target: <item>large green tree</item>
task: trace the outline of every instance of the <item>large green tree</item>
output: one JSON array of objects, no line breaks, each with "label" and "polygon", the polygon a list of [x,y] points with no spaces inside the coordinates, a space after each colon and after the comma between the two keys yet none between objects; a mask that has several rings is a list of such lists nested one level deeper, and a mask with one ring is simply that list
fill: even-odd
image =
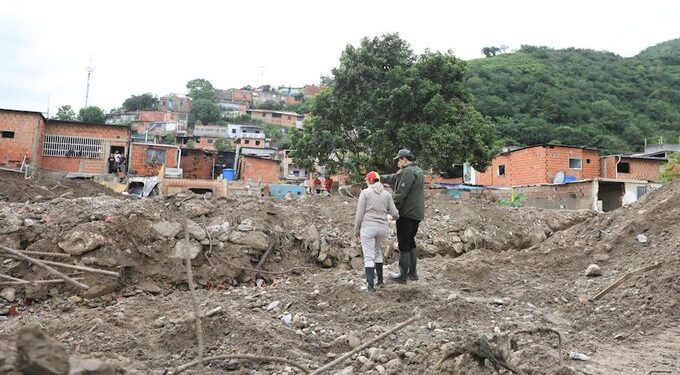
[{"label": "large green tree", "polygon": [[188,90],[188,95],[192,100],[203,99],[214,102],[216,100],[214,87],[208,80],[200,78],[202,79],[194,79],[188,82],[186,86]]},{"label": "large green tree", "polygon": [[78,119],[79,121],[87,123],[100,124],[105,123],[106,116],[103,110],[96,106],[87,106],[89,107],[84,107],[79,110]]},{"label": "large green tree", "polygon": [[188,122],[192,127],[198,120],[203,124],[214,124],[221,119],[221,113],[218,106],[215,102],[202,98],[194,100],[189,116]]},{"label": "large green tree", "polygon": [[485,170],[494,156],[494,127],[473,108],[463,81],[466,64],[451,53],[429,52],[419,55],[414,54],[407,43],[396,34],[388,34],[381,37],[364,38],[359,46],[348,46],[342,53],[339,66],[333,69],[328,87],[317,96],[302,130],[294,130],[291,135],[295,164],[309,167],[315,160],[333,170],[343,168],[351,174],[357,176],[374,167],[382,171],[393,170],[394,163],[392,159],[399,149],[408,148],[415,154],[421,166],[441,172],[451,171],[454,165],[469,162],[478,170]]},{"label": "large green tree", "polygon": [[60,107],[59,107],[56,114],[53,118],[53,119],[66,121],[73,121],[77,120],[77,117],[75,112],[70,105],[64,105]]},{"label": "large green tree", "polygon": [[151,93],[146,93],[139,95],[133,95],[131,96],[123,102],[123,108],[127,111],[152,110],[155,109],[158,104],[159,100],[156,96]]}]

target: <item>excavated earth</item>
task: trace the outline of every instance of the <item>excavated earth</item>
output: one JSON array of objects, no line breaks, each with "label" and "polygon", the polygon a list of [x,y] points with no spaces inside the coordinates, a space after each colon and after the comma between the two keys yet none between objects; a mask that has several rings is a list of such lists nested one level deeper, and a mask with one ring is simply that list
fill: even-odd
[{"label": "excavated earth", "polygon": [[[217,312],[202,319],[206,355],[239,354],[285,357],[311,371],[419,313],[418,321],[359,352],[327,373],[396,374],[494,374],[489,361],[482,368],[467,354],[438,363],[445,354],[471,340],[540,326],[561,332],[563,349],[550,334],[515,334],[516,348],[506,350],[505,359],[526,374],[621,374],[680,373],[678,329],[680,290],[680,184],[673,183],[653,192],[634,204],[602,215],[589,211],[562,211],[501,207],[481,199],[458,202],[436,190],[428,192],[426,217],[418,234],[420,280],[403,285],[389,284],[373,294],[360,290],[364,278],[360,247],[351,233],[356,200],[343,197],[308,197],[295,201],[279,201],[255,195],[213,199],[198,195],[133,199],[107,194],[97,196],[45,195],[36,200],[30,195],[0,203],[0,245],[21,250],[71,255],[67,258],[42,258],[117,272],[119,277],[87,273],[77,275],[91,288],[84,291],[62,284],[0,286],[0,374],[26,374],[26,347],[44,347],[33,342],[44,342],[61,349],[72,374],[160,374],[197,358],[197,343],[192,300],[186,283],[183,207],[187,214],[189,245],[200,310]],[[294,374],[303,372],[288,364],[229,359],[213,361],[186,371],[203,374]],[[7,257],[0,266],[0,274],[28,280],[54,279],[41,268]],[[592,297],[628,272],[659,263],[660,267],[634,276],[595,302]],[[395,243],[389,244],[389,268],[396,271]],[[598,264],[602,276],[585,276],[590,264]],[[579,362],[568,357],[570,351],[584,353],[589,360]],[[262,268],[270,274],[251,271],[270,249]],[[30,358],[47,359],[45,352],[35,351]],[[11,196],[5,185],[0,184],[0,195]]]}]

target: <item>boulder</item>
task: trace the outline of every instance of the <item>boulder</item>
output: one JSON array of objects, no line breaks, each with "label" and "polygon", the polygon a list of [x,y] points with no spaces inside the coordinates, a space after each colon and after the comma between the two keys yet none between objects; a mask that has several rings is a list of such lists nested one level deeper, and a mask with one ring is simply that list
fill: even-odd
[{"label": "boulder", "polygon": [[204,200],[200,199],[193,199],[183,203],[186,208],[187,217],[191,218],[203,216],[210,214],[213,210],[214,207],[208,202]]},{"label": "boulder", "polygon": [[237,230],[244,232],[252,231],[256,229],[255,228],[251,220],[247,219],[245,220],[244,220],[237,226]]},{"label": "boulder", "polygon": [[351,259],[350,264],[351,268],[355,270],[363,270],[365,269],[364,262],[363,258],[357,257]]},{"label": "boulder", "polygon": [[180,259],[186,259],[188,253],[190,259],[195,259],[199,255],[202,250],[202,246],[200,244],[190,240],[187,247],[185,240],[181,240],[176,242],[175,246],[171,255],[170,256],[171,258]]},{"label": "boulder", "polygon": [[14,302],[16,298],[16,292],[15,288],[11,287],[7,287],[1,290],[0,293],[0,298],[4,299],[8,302]]},{"label": "boulder", "polygon": [[586,277],[598,277],[602,275],[602,271],[600,267],[598,265],[594,264],[590,264],[587,269],[585,273]]},{"label": "boulder", "polygon": [[248,246],[254,249],[259,250],[266,250],[269,245],[269,240],[268,236],[264,233],[260,231],[240,232],[242,231],[233,231],[229,237],[229,241],[236,244]]},{"label": "boulder", "polygon": [[102,228],[96,223],[86,223],[78,226],[64,236],[61,241],[58,242],[58,246],[65,252],[72,255],[79,255],[96,249],[103,245],[108,243],[107,239],[102,235],[100,233]]},{"label": "boulder", "polygon": [[206,239],[207,235],[205,230],[198,224],[192,220],[188,220],[187,223],[188,230],[190,237],[199,241]]},{"label": "boulder", "polygon": [[102,360],[92,358],[86,359],[71,358],[70,362],[71,370],[70,375],[116,375],[116,369],[106,364]]},{"label": "boulder", "polygon": [[173,238],[177,235],[182,231],[182,224],[178,222],[172,221],[160,221],[160,222],[153,224],[152,228],[158,235],[162,237]]},{"label": "boulder", "polygon": [[17,366],[24,374],[39,375],[68,375],[70,370],[69,357],[65,348],[55,340],[46,336],[42,331],[34,327],[26,327],[19,330],[17,341]]}]

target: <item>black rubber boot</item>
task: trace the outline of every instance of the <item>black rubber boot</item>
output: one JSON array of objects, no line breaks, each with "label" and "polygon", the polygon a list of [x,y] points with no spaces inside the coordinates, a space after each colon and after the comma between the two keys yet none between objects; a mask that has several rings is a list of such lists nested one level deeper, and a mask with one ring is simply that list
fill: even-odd
[{"label": "black rubber boot", "polygon": [[408,275],[408,279],[411,280],[418,280],[419,278],[417,274],[416,266],[417,264],[417,255],[416,248],[414,248],[409,251],[410,262]]},{"label": "black rubber boot", "polygon": [[383,263],[375,263],[375,269],[377,276],[377,281],[376,286],[380,288],[384,287],[383,272]]},{"label": "black rubber boot", "polygon": [[399,266],[400,270],[399,275],[394,276],[390,275],[390,278],[398,283],[403,284],[407,284],[407,276],[409,268],[410,262],[410,252],[400,252]]},{"label": "black rubber boot", "polygon": [[375,290],[374,287],[374,268],[372,267],[365,267],[366,276],[367,282],[367,291],[372,292]]}]

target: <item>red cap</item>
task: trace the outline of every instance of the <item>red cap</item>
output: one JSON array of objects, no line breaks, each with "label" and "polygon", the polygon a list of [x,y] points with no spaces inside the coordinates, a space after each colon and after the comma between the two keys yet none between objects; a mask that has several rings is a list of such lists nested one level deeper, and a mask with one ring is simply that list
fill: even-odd
[{"label": "red cap", "polygon": [[377,172],[373,171],[371,171],[366,175],[366,179],[369,183],[373,183],[380,180],[380,176]]}]

